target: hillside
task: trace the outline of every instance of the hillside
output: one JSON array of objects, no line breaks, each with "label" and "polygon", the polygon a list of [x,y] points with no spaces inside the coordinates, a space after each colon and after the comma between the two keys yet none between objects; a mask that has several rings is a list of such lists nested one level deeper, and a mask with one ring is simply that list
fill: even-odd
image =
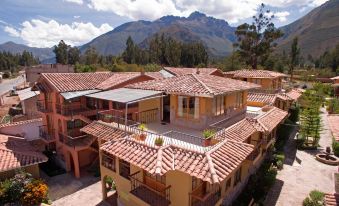
[{"label": "hillside", "polygon": [[232,51],[232,44],[235,39],[234,32],[234,28],[228,25],[226,21],[213,18],[214,17],[208,17],[204,14],[198,12],[194,12],[188,18],[182,17],[166,16],[154,21],[138,21],[126,23],[105,34],[101,35],[90,42],[82,46],[80,50],[85,51],[90,46],[95,47],[99,53],[106,55],[111,54],[116,55],[121,53],[125,48],[125,43],[128,37],[131,36],[136,44],[139,44],[146,48],[150,38],[157,33],[164,33],[175,38],[176,39],[184,42],[197,41],[202,41],[207,48],[210,54],[214,56],[224,56],[228,54]]},{"label": "hillside", "polygon": [[[51,48],[42,48],[30,47],[25,45],[19,44],[18,44],[10,41],[3,44],[0,44],[0,51],[5,51],[13,53],[21,53],[25,50],[29,52],[32,52],[33,56],[37,57],[41,60],[52,59],[54,59],[55,54],[53,53],[53,49]],[[47,63],[49,63],[48,61]]]},{"label": "hillside", "polygon": [[322,54],[327,50],[333,48],[337,44],[339,44],[339,0],[331,0],[316,8],[306,15],[300,19],[292,23],[281,28],[284,33],[283,39],[279,41],[278,51],[282,52],[284,50],[289,51],[291,43],[294,37],[298,36],[302,55],[306,58],[310,53],[313,57],[317,57]]}]

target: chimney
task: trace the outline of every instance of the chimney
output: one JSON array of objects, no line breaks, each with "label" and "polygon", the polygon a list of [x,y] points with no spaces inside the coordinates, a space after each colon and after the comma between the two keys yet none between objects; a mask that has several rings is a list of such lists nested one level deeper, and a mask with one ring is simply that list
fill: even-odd
[{"label": "chimney", "polygon": [[196,70],[196,74],[200,74],[200,69],[198,67]]}]

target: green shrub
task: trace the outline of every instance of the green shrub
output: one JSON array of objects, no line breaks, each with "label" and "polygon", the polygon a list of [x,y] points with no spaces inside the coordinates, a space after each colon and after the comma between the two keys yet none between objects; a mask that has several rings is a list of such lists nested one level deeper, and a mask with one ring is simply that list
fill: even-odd
[{"label": "green shrub", "polygon": [[309,197],[306,197],[303,202],[303,206],[323,206],[324,204],[324,193],[317,190],[314,190],[310,192]]},{"label": "green shrub", "polygon": [[278,162],[277,160],[277,168],[280,170],[284,169],[283,168],[283,163],[280,159]]},{"label": "green shrub", "polygon": [[297,106],[290,108],[290,109],[289,111],[290,115],[288,119],[294,123],[296,123],[299,119],[299,113],[300,109],[299,106]]},{"label": "green shrub", "polygon": [[339,142],[334,139],[332,141],[332,150],[335,155],[339,157]]}]

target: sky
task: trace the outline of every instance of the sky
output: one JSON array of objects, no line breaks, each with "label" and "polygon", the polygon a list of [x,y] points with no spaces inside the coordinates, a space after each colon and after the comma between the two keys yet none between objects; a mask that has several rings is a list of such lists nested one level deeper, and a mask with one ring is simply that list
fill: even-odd
[{"label": "sky", "polygon": [[260,4],[264,3],[271,12],[275,16],[274,23],[278,27],[288,24],[298,19],[306,14],[314,8],[326,2],[328,0],[0,0],[0,43],[11,41],[34,47],[52,47],[62,39],[68,44],[78,46],[86,43],[98,36],[112,30],[116,27],[127,22],[139,20],[147,20],[152,21],[164,16],[169,15],[182,16],[186,17],[194,11],[198,11],[210,16],[227,21],[230,25],[235,26],[245,22],[250,23]]}]

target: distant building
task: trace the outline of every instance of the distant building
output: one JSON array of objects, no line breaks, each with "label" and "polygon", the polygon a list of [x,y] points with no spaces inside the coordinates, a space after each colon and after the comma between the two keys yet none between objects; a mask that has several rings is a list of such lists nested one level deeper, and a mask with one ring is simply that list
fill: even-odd
[{"label": "distant building", "polygon": [[30,90],[33,89],[31,87],[21,90],[19,90],[17,91],[20,101],[22,108],[23,114],[28,118],[26,119],[31,119],[36,118],[41,116],[37,109],[36,103],[39,97],[40,92],[38,91],[34,91]]},{"label": "distant building", "polygon": [[337,76],[330,79],[333,81],[332,87],[334,88],[334,94],[337,98],[339,95],[339,76]]},{"label": "distant building", "polygon": [[26,81],[30,83],[30,86],[32,86],[38,79],[41,73],[74,73],[74,68],[72,65],[54,64],[42,64],[33,66],[29,67],[26,67],[25,71],[26,77]]}]

